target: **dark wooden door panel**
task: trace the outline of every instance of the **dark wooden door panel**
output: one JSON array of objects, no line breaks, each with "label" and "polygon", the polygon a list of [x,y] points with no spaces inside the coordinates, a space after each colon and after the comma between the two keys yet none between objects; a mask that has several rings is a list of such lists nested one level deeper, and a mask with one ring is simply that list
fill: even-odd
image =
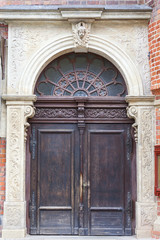
[{"label": "dark wooden door panel", "polygon": [[[74,177],[75,168],[77,168],[77,163],[74,162],[76,158],[78,162],[79,150],[75,145],[78,145],[77,135],[77,130],[76,125],[66,124],[44,124],[46,125],[41,124],[36,126],[37,128],[37,148],[38,152],[37,161],[37,166],[38,170],[37,175],[38,180],[37,185],[37,233],[42,234],[74,234],[74,227],[78,224],[78,220],[75,219],[75,210],[77,211],[78,207],[75,203],[74,199],[77,199],[78,189],[78,184],[77,178]],[[75,188],[77,184],[76,192],[75,194]]]},{"label": "dark wooden door panel", "polygon": [[38,139],[39,153],[38,157],[39,175],[38,179],[39,181],[38,190],[40,195],[39,204],[39,223],[40,233],[65,233],[72,234],[72,215],[74,215],[74,191],[73,187],[74,179],[72,168],[73,170],[74,156],[74,133],[72,130],[54,129],[48,129],[46,130],[38,130]]},{"label": "dark wooden door panel", "polygon": [[[30,221],[31,223],[30,234],[64,234],[75,235],[79,234],[90,235],[132,235],[131,226],[131,202],[132,198],[131,191],[131,137],[130,132],[131,128],[130,124],[113,123],[115,124],[98,123],[86,124],[84,129],[83,136],[79,132],[77,124],[54,123],[46,124],[32,124],[34,134],[34,145],[35,149],[32,151],[31,174],[31,211]],[[82,188],[82,195],[79,193]]]},{"label": "dark wooden door panel", "polygon": [[[126,200],[125,178],[126,147],[125,146],[127,138],[126,135],[126,127],[121,124],[88,124],[87,128],[88,146],[88,181],[90,182],[89,186],[88,195],[89,221],[89,231],[90,235],[125,235],[125,198]],[[126,181],[130,181],[129,179]]]}]

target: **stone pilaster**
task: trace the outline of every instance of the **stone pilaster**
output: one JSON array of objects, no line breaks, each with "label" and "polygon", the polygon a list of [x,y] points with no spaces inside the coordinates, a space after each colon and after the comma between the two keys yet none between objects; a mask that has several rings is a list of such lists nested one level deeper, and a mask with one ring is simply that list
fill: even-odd
[{"label": "stone pilaster", "polygon": [[156,218],[156,206],[154,194],[154,152],[155,130],[155,113],[153,103],[150,98],[144,97],[146,99],[146,103],[143,98],[137,99],[139,98],[129,101],[128,101],[130,106],[128,110],[128,114],[130,117],[135,119],[135,123],[137,127],[137,144],[136,149],[137,153],[137,191],[136,214],[136,232],[137,238],[142,238],[151,236],[151,231],[153,227],[154,222]]},{"label": "stone pilaster", "polygon": [[4,205],[4,218],[2,234],[2,238],[9,238],[24,237],[26,234],[26,213],[25,190],[25,150],[26,132],[29,125],[27,122],[27,118],[34,116],[34,110],[32,101],[7,101],[7,145],[6,168],[6,199]]}]

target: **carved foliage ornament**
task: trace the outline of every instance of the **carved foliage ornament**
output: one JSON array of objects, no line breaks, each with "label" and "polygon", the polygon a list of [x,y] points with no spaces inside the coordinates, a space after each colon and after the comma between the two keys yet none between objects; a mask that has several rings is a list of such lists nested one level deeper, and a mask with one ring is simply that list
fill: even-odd
[{"label": "carved foliage ornament", "polygon": [[144,109],[146,110],[142,110],[141,116],[141,120],[142,142],[142,181],[143,201],[144,201],[148,202],[153,201],[153,188],[152,175],[153,171],[152,156],[152,140],[153,142],[152,135],[152,117],[153,113],[151,109]]},{"label": "carved foliage ornament", "polygon": [[137,120],[138,112],[136,107],[135,106],[131,106],[127,108],[127,113],[128,117],[132,119],[132,118],[135,119],[135,123],[133,125],[132,123],[132,127],[134,128],[134,136],[136,144],[138,141],[138,127]]},{"label": "carved foliage ornament", "polygon": [[154,222],[156,219],[156,210],[154,206],[143,206],[141,212],[141,225],[144,226],[152,226]]},{"label": "carved foliage ornament", "polygon": [[78,23],[73,23],[72,26],[73,35],[74,39],[75,47],[79,46],[84,47],[88,47],[89,37],[91,25],[90,23],[80,22]]},{"label": "carved foliage ornament", "polygon": [[79,107],[78,106],[78,110],[74,108],[67,108],[69,109],[61,108],[50,108],[46,107],[48,108],[38,108],[36,109],[35,118],[78,118],[92,118],[101,119],[106,118],[110,119],[121,118],[126,119],[127,117],[126,109],[107,109],[103,108],[97,109],[83,109]]},{"label": "carved foliage ornament", "polygon": [[77,110],[75,109],[55,108],[37,108],[36,111],[35,118],[73,118],[77,117]]},{"label": "carved foliage ornament", "polygon": [[117,118],[127,118],[126,109],[105,109],[101,108],[103,109],[86,109],[85,113],[85,117],[88,118],[114,118],[112,119]]},{"label": "carved foliage ornament", "polygon": [[17,108],[18,109],[11,109],[9,113],[10,129],[8,144],[9,146],[9,173],[8,196],[9,200],[13,200],[17,201],[20,200],[20,190],[21,186],[20,173],[21,151],[20,146],[20,138],[19,138],[21,127],[20,117],[21,109]]},{"label": "carved foliage ornament", "polygon": [[27,130],[30,124],[27,122],[28,118],[32,118],[34,116],[35,112],[35,108],[31,106],[26,106],[24,112],[24,140],[26,143],[27,137]]},{"label": "carved foliage ornament", "polygon": [[7,223],[6,221],[7,226],[20,226],[21,216],[21,209],[19,207],[15,206],[11,207],[12,206],[8,207],[7,206],[6,212],[7,210]]}]

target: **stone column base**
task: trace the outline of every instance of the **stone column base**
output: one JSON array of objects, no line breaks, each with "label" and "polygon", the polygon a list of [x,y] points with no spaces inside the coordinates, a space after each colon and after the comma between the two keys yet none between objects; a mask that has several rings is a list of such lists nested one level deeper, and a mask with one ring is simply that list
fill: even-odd
[{"label": "stone column base", "polygon": [[26,202],[6,202],[8,201],[4,202],[4,208],[3,225],[2,234],[2,238],[22,238],[26,236]]},{"label": "stone column base", "polygon": [[136,233],[136,235],[137,239],[146,238],[150,238],[152,234],[151,230],[138,230],[137,228]]},{"label": "stone column base", "polygon": [[10,239],[15,238],[24,238],[26,235],[26,231],[27,233],[26,229],[13,229],[15,230],[7,229],[2,229],[2,238],[5,238],[3,239],[8,238],[12,238]]},{"label": "stone column base", "polygon": [[154,202],[143,203],[141,202],[136,202],[136,234],[137,238],[148,238],[152,236],[152,230],[154,222],[156,218],[156,203]]}]

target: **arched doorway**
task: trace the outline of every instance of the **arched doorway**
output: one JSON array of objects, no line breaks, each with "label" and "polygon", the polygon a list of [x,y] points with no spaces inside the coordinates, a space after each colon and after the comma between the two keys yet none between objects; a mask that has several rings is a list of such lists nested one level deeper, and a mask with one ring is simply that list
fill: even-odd
[{"label": "arched doorway", "polygon": [[110,62],[104,58],[92,53],[71,53],[62,56],[51,62],[43,71],[39,77],[35,87],[35,93],[38,97],[36,104],[36,114],[31,120],[31,137],[30,141],[31,163],[30,224],[30,234],[61,234],[84,235],[131,235],[134,229],[134,225],[132,207],[132,200],[135,200],[133,195],[133,179],[131,170],[133,153],[131,131],[131,124],[134,122],[127,117],[126,109],[127,105],[124,98],[127,93],[127,89],[123,77],[115,66]]}]

